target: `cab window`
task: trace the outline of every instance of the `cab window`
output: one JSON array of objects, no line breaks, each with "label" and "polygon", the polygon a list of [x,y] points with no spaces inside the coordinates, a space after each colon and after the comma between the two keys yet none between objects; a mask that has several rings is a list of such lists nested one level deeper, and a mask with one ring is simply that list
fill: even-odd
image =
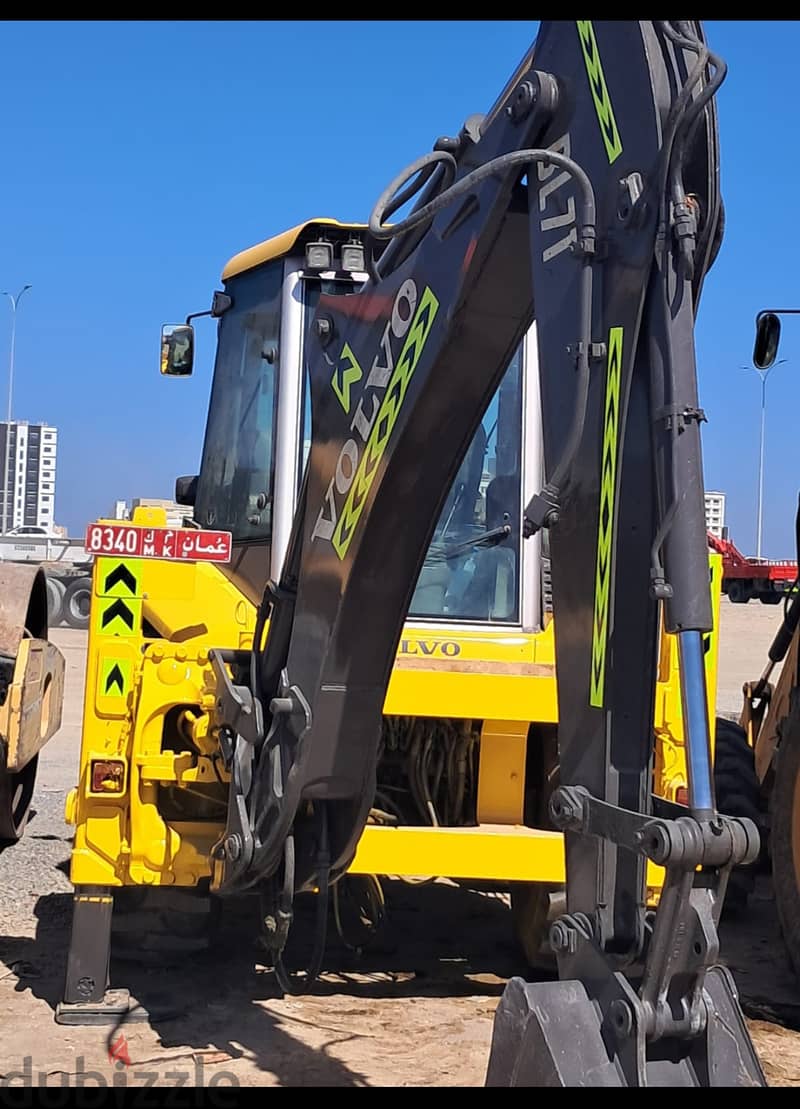
[{"label": "cab window", "polygon": [[274,441],[278,388],[278,358],[283,264],[277,261],[234,278],[225,286],[234,303],[220,320],[216,361],[194,518],[203,526],[232,531],[234,541],[271,539],[274,461]]},{"label": "cab window", "polygon": [[514,356],[478,428],[450,490],[439,519],[409,609],[409,617],[478,622],[518,622],[520,614],[521,514],[522,360],[520,348]]},{"label": "cab window", "polygon": [[[439,519],[409,609],[408,617],[482,623],[517,623],[520,618],[521,535],[522,350],[521,346],[512,358],[499,387],[487,409],[453,483]],[[311,402],[306,372],[298,448],[301,474],[305,467],[311,443]],[[318,283],[306,284],[306,336],[319,296]]]}]

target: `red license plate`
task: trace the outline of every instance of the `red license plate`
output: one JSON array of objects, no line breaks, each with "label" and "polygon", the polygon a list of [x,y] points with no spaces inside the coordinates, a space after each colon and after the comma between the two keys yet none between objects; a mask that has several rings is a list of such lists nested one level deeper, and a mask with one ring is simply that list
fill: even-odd
[{"label": "red license plate", "polygon": [[206,561],[226,563],[231,559],[232,537],[230,532],[176,528],[150,528],[130,525],[93,523],[88,526],[85,541],[86,552],[95,555],[169,560]]}]

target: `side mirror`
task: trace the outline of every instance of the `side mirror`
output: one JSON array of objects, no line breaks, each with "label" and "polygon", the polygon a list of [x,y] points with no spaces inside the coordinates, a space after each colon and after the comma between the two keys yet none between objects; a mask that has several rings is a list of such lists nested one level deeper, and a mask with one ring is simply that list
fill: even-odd
[{"label": "side mirror", "polygon": [[185,506],[194,506],[197,491],[198,479],[198,475],[176,477],[175,486],[175,501],[178,505]]},{"label": "side mirror", "polygon": [[781,325],[779,317],[775,314],[770,312],[763,312],[758,315],[756,323],[756,335],[753,354],[753,363],[758,370],[765,370],[771,367],[775,360],[779,345]]},{"label": "side mirror", "polygon": [[194,350],[194,328],[190,325],[164,325],[161,332],[161,350],[160,371],[162,375],[171,376],[187,376],[192,374]]}]

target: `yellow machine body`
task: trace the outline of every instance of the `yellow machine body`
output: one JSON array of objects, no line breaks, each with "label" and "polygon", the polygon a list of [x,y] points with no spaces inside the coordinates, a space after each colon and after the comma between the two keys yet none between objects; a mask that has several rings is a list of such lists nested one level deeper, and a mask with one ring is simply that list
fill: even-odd
[{"label": "yellow machine body", "polygon": [[[71,875],[76,886],[165,885],[192,886],[210,877],[210,850],[224,830],[227,776],[215,736],[216,680],[207,654],[210,648],[250,648],[255,624],[255,609],[213,564],[99,556],[94,565],[79,784],[67,797],[67,820],[76,826]],[[531,634],[495,629],[479,631],[416,623],[405,626],[385,703],[386,717],[419,717],[476,722],[480,732],[476,824],[468,827],[366,826],[350,871],[402,875],[430,874],[497,882],[562,882],[565,874],[561,834],[524,825],[527,746],[537,741],[537,727],[558,723],[552,620],[541,633]],[[680,799],[687,785],[677,653],[674,637],[662,635],[654,725],[657,738],[654,790],[668,799]],[[716,685],[717,643],[714,632],[706,637],[709,712],[712,717]],[[163,509],[139,508],[132,523],[150,527],[167,525]],[[717,611],[721,569],[719,557],[712,555],[712,590]],[[660,884],[660,869],[650,867],[650,884]]]}]

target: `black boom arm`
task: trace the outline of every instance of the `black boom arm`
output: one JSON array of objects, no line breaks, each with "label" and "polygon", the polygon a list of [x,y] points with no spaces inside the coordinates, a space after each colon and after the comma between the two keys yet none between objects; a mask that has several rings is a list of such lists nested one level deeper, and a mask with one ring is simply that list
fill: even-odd
[{"label": "black boom arm", "polygon": [[[693,335],[699,292],[722,235],[714,93],[725,72],[696,22],[547,22],[489,114],[471,118],[457,138],[445,138],[387,188],[369,220],[374,250],[369,281],[358,294],[321,298],[310,342],[313,443],[283,573],[262,604],[254,652],[215,656],[224,683],[222,740],[232,773],[228,826],[215,852],[215,883],[220,890],[271,888],[273,947],[279,961],[295,890],[328,886],[351,862],[372,802],[383,703],[405,615],[444,498],[514,348],[537,320],[547,482],[525,512],[525,533],[550,528],[559,710],[560,786],[550,812],[567,837],[567,913],[550,932],[563,981],[532,987],[513,979],[497,1014],[489,1083],[722,1084],[763,1082],[727,973],[715,968],[719,909],[730,868],[758,850],[754,826],[715,814],[701,637],[712,625]],[[690,800],[687,810],[651,799],[654,700],[659,617],[679,637]],[[646,860],[663,864],[667,876],[655,920],[646,912]],[[388,222],[415,196],[410,216]]]}]

